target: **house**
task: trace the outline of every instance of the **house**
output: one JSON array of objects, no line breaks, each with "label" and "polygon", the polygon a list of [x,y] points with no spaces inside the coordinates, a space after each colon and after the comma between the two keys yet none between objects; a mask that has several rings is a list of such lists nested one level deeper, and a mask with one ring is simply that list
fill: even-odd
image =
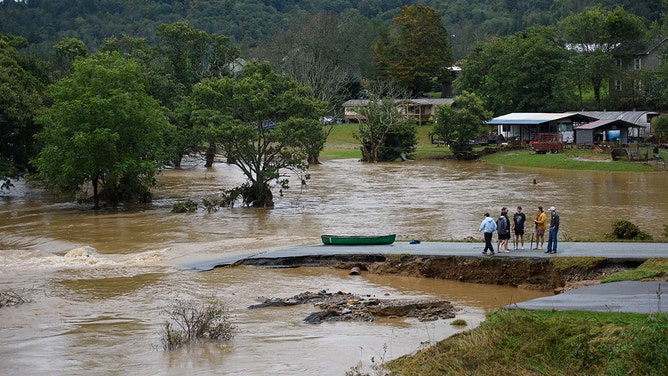
[{"label": "house", "polygon": [[497,126],[499,136],[506,140],[514,140],[528,143],[546,134],[559,135],[559,142],[568,143],[574,142],[574,135],[573,131],[574,127],[587,123],[590,119],[585,116],[574,113],[511,113],[502,116],[496,117],[486,122],[487,125]]},{"label": "house", "polygon": [[668,58],[668,38],[663,38],[654,41],[648,45],[638,47],[620,46],[613,51],[616,63],[616,69],[609,79],[610,96],[616,98],[632,98],[637,96],[639,92],[643,90],[643,84],[640,76],[641,70],[652,70],[656,68],[664,61]]},{"label": "house", "polygon": [[589,144],[603,142],[619,142],[625,145],[636,137],[644,137],[645,129],[649,129],[649,123],[654,116],[658,116],[658,113],[646,111],[618,112],[577,112],[555,113],[512,113],[497,117],[486,122],[487,125],[496,126],[499,136],[506,140],[516,140],[528,144],[539,142]]},{"label": "house", "polygon": [[[405,118],[415,120],[418,125],[422,125],[427,122],[434,119],[436,106],[441,105],[451,105],[455,100],[451,98],[417,98],[415,99],[395,99],[395,105]],[[359,108],[367,107],[369,103],[369,99],[355,99],[346,101],[343,105],[344,111],[344,120],[347,122],[358,122],[366,120],[365,116],[357,112]]]}]

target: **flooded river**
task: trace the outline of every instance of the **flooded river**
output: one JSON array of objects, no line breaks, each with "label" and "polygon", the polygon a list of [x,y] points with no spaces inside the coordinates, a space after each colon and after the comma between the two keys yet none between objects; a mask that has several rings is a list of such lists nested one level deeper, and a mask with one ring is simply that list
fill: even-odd
[{"label": "flooded river", "polygon": [[[434,298],[450,300],[459,309],[458,316],[474,326],[490,311],[503,305],[535,298],[543,294],[504,287],[402,277],[368,275],[348,276],[346,271],[317,268],[271,269],[240,267],[197,273],[180,268],[181,262],[317,243],[321,233],[370,234],[395,232],[400,240],[443,240],[482,239],[477,230],[484,211],[497,215],[500,207],[522,205],[530,218],[538,205],[557,207],[561,216],[563,238],[586,239],[611,231],[611,220],[628,219],[656,237],[661,236],[668,212],[668,176],[664,173],[611,173],[515,169],[484,164],[435,161],[364,165],[354,160],[332,160],[311,168],[311,179],[305,187],[294,182],[291,189],[275,193],[276,208],[269,210],[238,208],[183,214],[170,213],[173,203],[190,198],[198,201],[244,180],[235,167],[220,163],[208,170],[198,164],[160,174],[161,187],[150,206],[91,211],[88,206],[60,201],[38,190],[17,183],[15,189],[0,194],[0,290],[13,290],[30,298],[31,303],[0,309],[0,369],[3,375],[168,375],[172,374],[279,375],[341,375],[361,361],[365,365],[409,353],[458,331],[446,320],[424,323],[403,319],[383,320],[372,323],[344,323],[306,324],[301,320],[315,309],[311,305],[255,310],[246,309],[261,297],[288,297],[307,291],[345,292],[395,299]],[[164,311],[175,298],[203,300],[213,296],[225,302],[237,331],[230,344],[203,344],[169,353],[160,347],[161,326],[166,318]],[[67,254],[73,247],[92,246],[97,252],[87,257]]]}]

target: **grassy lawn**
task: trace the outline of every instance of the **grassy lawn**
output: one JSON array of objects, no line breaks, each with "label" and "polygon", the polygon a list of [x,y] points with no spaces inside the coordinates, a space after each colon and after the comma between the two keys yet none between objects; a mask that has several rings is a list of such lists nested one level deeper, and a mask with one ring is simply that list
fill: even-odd
[{"label": "grassy lawn", "polygon": [[[644,172],[657,171],[656,165],[621,160],[612,162],[610,153],[598,154],[590,150],[571,148],[555,154],[539,154],[527,149],[504,150],[484,156],[480,160],[492,164],[531,168],[543,168],[579,170],[611,171]],[[353,135],[357,130],[357,124],[335,124],[331,130],[324,149],[321,154],[321,159],[354,158],[361,159],[360,145]],[[441,159],[449,157],[451,153],[447,146],[432,145],[430,138],[431,126],[418,127],[418,141],[413,158],[417,160],[426,159]],[[668,158],[668,150],[662,148],[660,152],[664,160]],[[662,170],[666,168],[660,165],[657,169]]]}]

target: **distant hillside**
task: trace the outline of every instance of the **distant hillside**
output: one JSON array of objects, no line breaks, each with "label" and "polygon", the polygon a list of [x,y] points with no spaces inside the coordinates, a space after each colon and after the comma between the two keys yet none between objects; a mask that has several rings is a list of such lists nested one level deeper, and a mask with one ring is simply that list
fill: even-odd
[{"label": "distant hillside", "polygon": [[[196,0],[28,0],[22,1],[0,0],[0,33],[10,33],[27,37],[34,51],[43,56],[49,54],[53,44],[65,37],[74,37],[84,41],[90,50],[95,50],[104,38],[124,33],[133,37],[142,37],[154,43],[156,25],[184,20],[208,33],[223,34],[233,39],[247,54],[273,34],[302,18],[323,11],[338,12],[355,9],[365,18],[386,22],[396,15],[401,6],[417,3],[415,1],[395,0]],[[439,11],[452,38],[452,49],[456,58],[465,57],[473,42],[495,35],[508,35],[534,24],[548,25],[568,14],[600,2],[606,5],[621,5],[628,11],[652,21],[660,19],[662,5],[660,0],[510,0],[427,0],[419,3],[432,6]]]}]

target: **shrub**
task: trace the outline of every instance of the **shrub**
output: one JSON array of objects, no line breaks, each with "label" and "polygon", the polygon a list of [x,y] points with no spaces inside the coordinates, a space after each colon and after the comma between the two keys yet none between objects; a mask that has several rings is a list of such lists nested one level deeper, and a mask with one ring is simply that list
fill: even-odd
[{"label": "shrub", "polygon": [[178,349],[185,344],[207,339],[221,341],[230,341],[233,337],[234,326],[231,323],[226,309],[221,303],[213,299],[206,304],[202,305],[192,301],[186,301],[178,299],[165,311],[168,318],[163,327],[163,333],[161,339],[163,349],[168,350]]},{"label": "shrub", "polygon": [[613,232],[607,236],[614,239],[629,240],[653,240],[653,237],[649,234],[641,230],[634,224],[628,221],[624,220],[616,220],[612,222]]},{"label": "shrub", "polygon": [[173,205],[172,209],[172,213],[180,213],[193,212],[197,210],[198,204],[192,200],[189,199],[184,202],[178,202],[174,204]]}]

